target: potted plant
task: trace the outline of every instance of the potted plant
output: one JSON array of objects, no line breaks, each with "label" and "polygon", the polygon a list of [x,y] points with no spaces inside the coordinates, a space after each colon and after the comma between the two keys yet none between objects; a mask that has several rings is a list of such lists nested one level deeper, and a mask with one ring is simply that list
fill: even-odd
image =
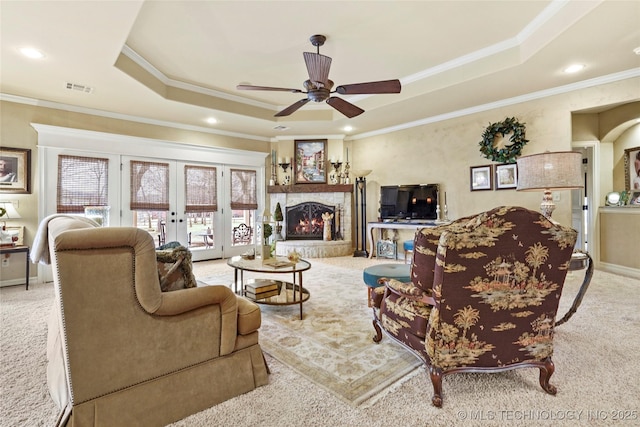
[{"label": "potted plant", "polygon": [[276,205],[274,216],[274,220],[276,221],[276,233],[274,237],[274,240],[284,240],[281,233],[282,229],[282,226],[283,216],[281,208],[279,201]]},{"label": "potted plant", "polygon": [[263,259],[267,259],[270,258],[271,252],[271,246],[269,242],[269,239],[273,233],[273,229],[271,225],[272,224],[264,223],[263,226],[263,246],[262,255]]}]

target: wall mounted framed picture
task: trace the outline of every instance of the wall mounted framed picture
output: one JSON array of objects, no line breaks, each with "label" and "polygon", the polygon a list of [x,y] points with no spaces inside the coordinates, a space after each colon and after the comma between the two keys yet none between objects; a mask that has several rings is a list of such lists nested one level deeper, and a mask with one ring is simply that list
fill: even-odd
[{"label": "wall mounted framed picture", "polygon": [[624,161],[625,167],[625,184],[626,190],[631,192],[640,191],[640,147],[633,147],[635,148],[625,149]]},{"label": "wall mounted framed picture", "polygon": [[493,184],[492,165],[486,165],[484,166],[476,166],[470,167],[470,187],[471,191],[493,190]]},{"label": "wall mounted framed picture", "polygon": [[513,163],[514,164],[500,164],[495,166],[496,180],[496,190],[511,189],[516,189],[518,176],[517,171],[517,164]]},{"label": "wall mounted framed picture", "polygon": [[31,192],[31,149],[25,149],[5,147],[0,147],[0,193],[27,194]]},{"label": "wall mounted framed picture", "polygon": [[294,179],[296,184],[316,183],[327,184],[327,139],[322,140],[294,140],[294,162],[293,167]]}]

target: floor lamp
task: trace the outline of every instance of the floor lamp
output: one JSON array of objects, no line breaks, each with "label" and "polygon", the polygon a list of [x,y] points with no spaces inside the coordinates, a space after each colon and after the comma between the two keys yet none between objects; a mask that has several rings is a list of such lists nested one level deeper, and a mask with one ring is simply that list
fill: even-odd
[{"label": "floor lamp", "polygon": [[351,173],[356,177],[355,182],[355,205],[356,241],[355,250],[353,256],[356,257],[368,257],[368,253],[366,249],[366,176],[371,173],[371,170],[355,170]]},{"label": "floor lamp", "polygon": [[[583,188],[582,153],[571,151],[567,152],[548,152],[527,156],[523,156],[517,159],[518,176],[517,191],[544,191],[544,196],[540,208],[544,216],[552,222],[556,222],[550,217],[555,208],[552,195],[552,190],[566,190]],[[585,277],[570,309],[561,319],[555,322],[555,327],[565,323],[577,310],[590,283],[593,272],[592,260],[588,253],[580,251],[574,251],[568,270],[579,270],[586,267]]]}]

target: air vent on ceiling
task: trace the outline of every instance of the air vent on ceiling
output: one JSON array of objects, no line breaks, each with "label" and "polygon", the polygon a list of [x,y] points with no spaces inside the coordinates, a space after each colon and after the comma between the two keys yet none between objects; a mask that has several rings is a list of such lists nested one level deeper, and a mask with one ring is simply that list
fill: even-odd
[{"label": "air vent on ceiling", "polygon": [[93,88],[85,85],[67,82],[65,87],[69,90],[77,91],[85,93],[89,93],[89,94],[93,92]]},{"label": "air vent on ceiling", "polygon": [[272,128],[275,130],[285,130],[289,129],[289,127],[281,125],[279,125]]}]

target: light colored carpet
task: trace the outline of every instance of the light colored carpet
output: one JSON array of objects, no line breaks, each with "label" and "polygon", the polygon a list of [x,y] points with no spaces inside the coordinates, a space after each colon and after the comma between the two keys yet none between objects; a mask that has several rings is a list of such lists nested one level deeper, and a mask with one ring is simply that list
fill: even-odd
[{"label": "light colored carpet", "polygon": [[[359,406],[351,405],[267,353],[267,360],[272,371],[269,384],[184,419],[174,426],[364,426],[477,426],[638,425],[640,406],[640,363],[638,359],[640,320],[640,281],[597,271],[578,312],[556,331],[554,362],[557,370],[550,381],[559,388],[556,396],[548,395],[538,386],[538,370],[526,369],[497,374],[454,374],[444,378],[444,407],[438,410],[430,405],[432,389],[428,376],[421,367]],[[0,332],[0,426],[51,426],[58,412],[47,393],[45,369],[46,320],[53,295],[51,285],[35,285],[25,292],[24,287],[0,288],[1,327]],[[328,267],[353,268],[357,275],[367,263],[376,261],[345,257],[312,262],[315,269],[323,264]],[[581,272],[570,273],[561,302],[561,313],[568,308],[582,278]],[[280,308],[282,315],[296,318],[296,307]],[[365,293],[363,284],[356,296],[364,301]],[[315,297],[313,283],[307,283],[311,289],[310,305]],[[363,334],[370,335],[373,330],[369,322]],[[618,421],[619,416],[628,418],[625,422]],[[196,263],[196,268],[207,263]]]}]

